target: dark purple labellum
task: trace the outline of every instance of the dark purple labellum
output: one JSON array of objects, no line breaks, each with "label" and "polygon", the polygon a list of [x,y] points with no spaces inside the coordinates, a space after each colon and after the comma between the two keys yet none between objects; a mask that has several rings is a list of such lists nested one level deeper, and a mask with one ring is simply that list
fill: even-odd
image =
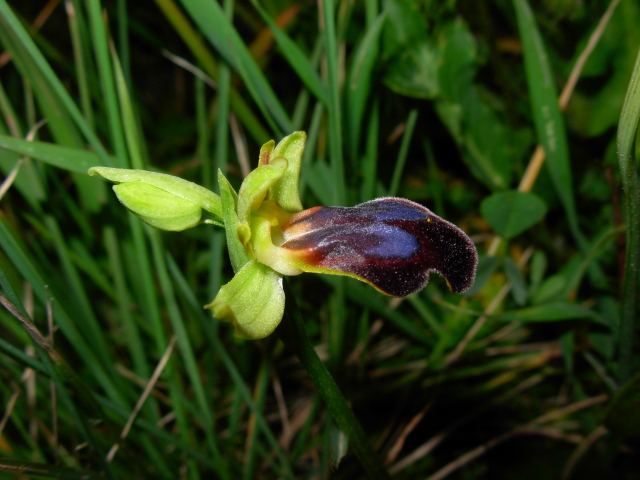
[{"label": "dark purple labellum", "polygon": [[425,207],[405,199],[388,197],[369,201],[354,207],[317,207],[295,214],[288,223],[282,226],[285,242],[280,246],[296,254],[297,258],[317,271],[321,269],[348,274],[362,278],[383,292],[395,296],[402,297],[421,290],[428,283],[429,271],[433,270],[444,276],[453,292],[460,293],[468,289],[474,281],[477,262],[476,248],[467,235],[453,224],[435,215]]}]

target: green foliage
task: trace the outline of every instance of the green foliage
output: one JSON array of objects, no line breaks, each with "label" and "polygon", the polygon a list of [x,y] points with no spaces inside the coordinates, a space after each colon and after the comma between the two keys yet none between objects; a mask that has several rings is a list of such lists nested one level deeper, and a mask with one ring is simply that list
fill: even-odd
[{"label": "green foliage", "polygon": [[604,424],[615,433],[622,436],[635,438],[640,437],[640,415],[637,408],[640,398],[640,374],[635,374],[617,393],[612,400],[605,418]]},{"label": "green foliage", "polygon": [[483,199],[480,208],[482,214],[495,232],[506,239],[510,239],[518,235],[527,230],[543,219],[546,212],[546,207],[543,201],[535,195],[527,192],[510,191],[506,192],[497,193]]},{"label": "green foliage", "polygon": [[[588,58],[565,113],[557,97],[609,5],[596,0],[568,8],[566,2],[443,2],[408,0],[315,3],[195,0],[61,2],[35,24],[43,2],[0,2],[0,118],[0,168],[7,178],[0,208],[0,291],[5,308],[0,313],[0,476],[16,477],[95,478],[406,478],[632,478],[637,475],[638,435],[638,191],[635,159],[638,118],[640,11],[637,2],[621,0]],[[217,191],[218,169],[223,179],[211,216],[216,224],[237,222],[237,192],[245,173],[256,168],[261,145],[296,131],[308,132],[298,186],[302,205],[352,205],[381,196],[402,196],[421,203],[469,233],[481,254],[475,285],[463,295],[453,295],[435,272],[424,291],[399,302],[349,278],[304,274],[289,279],[284,321],[274,335],[252,343],[234,338],[232,326],[215,321],[204,307],[249,259],[240,242],[207,223],[180,233],[156,231],[125,210],[103,181],[86,176],[88,167],[114,167],[168,173]],[[539,172],[527,165],[536,145],[543,145],[547,159]],[[144,402],[142,396],[158,365],[164,365]],[[292,198],[295,185],[280,194]]]}]

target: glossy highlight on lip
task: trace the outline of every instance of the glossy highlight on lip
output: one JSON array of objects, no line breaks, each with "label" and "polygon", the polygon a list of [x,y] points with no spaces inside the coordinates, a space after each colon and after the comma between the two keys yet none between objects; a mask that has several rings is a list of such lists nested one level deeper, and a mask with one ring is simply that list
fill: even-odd
[{"label": "glossy highlight on lip", "polygon": [[294,214],[287,223],[281,226],[284,242],[280,246],[296,258],[302,270],[312,272],[341,274],[361,279],[387,294],[400,297],[419,291],[428,283],[430,271],[435,271],[444,276],[453,292],[460,293],[468,289],[474,281],[477,262],[476,248],[467,235],[453,224],[439,217],[423,206],[405,199],[386,197],[363,203],[354,207],[317,207]]}]

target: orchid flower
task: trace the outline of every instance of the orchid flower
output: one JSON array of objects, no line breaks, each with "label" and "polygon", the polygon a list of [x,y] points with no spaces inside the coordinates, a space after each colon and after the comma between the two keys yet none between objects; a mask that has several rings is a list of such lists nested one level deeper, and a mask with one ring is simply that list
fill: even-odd
[{"label": "orchid flower", "polygon": [[352,207],[315,207],[303,211],[298,192],[298,180],[306,136],[305,132],[294,132],[276,145],[273,140],[261,147],[258,167],[245,178],[237,195],[223,174],[219,172],[220,197],[207,189],[173,176],[145,171],[94,167],[89,170],[90,175],[98,174],[116,183],[114,190],[120,201],[143,220],[156,228],[173,231],[185,230],[201,223],[203,210],[211,215],[203,222],[224,226],[231,260],[235,275],[205,308],[210,309],[214,317],[232,324],[238,337],[250,339],[263,338],[273,332],[283,317],[285,300],[281,276],[309,272],[349,276],[367,283],[384,294],[401,298],[426,287],[431,270],[443,276],[453,293],[465,292],[474,282],[477,260],[475,245],[462,230],[417,203],[401,198],[388,197],[375,199]]}]

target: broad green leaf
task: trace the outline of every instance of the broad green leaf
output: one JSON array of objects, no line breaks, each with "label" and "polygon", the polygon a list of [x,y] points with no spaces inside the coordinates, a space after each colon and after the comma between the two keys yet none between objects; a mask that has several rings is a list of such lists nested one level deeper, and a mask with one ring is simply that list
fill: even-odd
[{"label": "broad green leaf", "polygon": [[480,210],[495,232],[506,239],[512,238],[527,230],[540,221],[546,213],[546,205],[540,198],[533,194],[525,192],[510,191],[506,192],[496,193],[484,199],[481,204]]},{"label": "broad green leaf", "polygon": [[[390,13],[386,31],[396,31],[405,41],[404,48],[394,50],[385,70],[384,83],[398,93],[417,98],[433,99],[439,116],[448,129],[460,148],[463,158],[475,176],[493,189],[507,189],[512,176],[517,147],[524,137],[521,133],[512,131],[495,113],[496,108],[487,101],[492,96],[474,81],[479,65],[477,43],[469,28],[461,19],[441,24],[433,32],[422,18],[421,22],[412,17],[421,16],[421,12],[412,12],[408,1],[394,0],[388,3],[405,12],[405,18],[399,18]],[[413,33],[399,32],[403,29]]]},{"label": "broad green leaf", "polygon": [[440,92],[438,78],[438,68],[441,61],[441,53],[430,39],[426,36],[393,59],[386,71],[384,78],[385,84],[394,91],[400,94],[412,97],[426,99],[434,99]]}]

